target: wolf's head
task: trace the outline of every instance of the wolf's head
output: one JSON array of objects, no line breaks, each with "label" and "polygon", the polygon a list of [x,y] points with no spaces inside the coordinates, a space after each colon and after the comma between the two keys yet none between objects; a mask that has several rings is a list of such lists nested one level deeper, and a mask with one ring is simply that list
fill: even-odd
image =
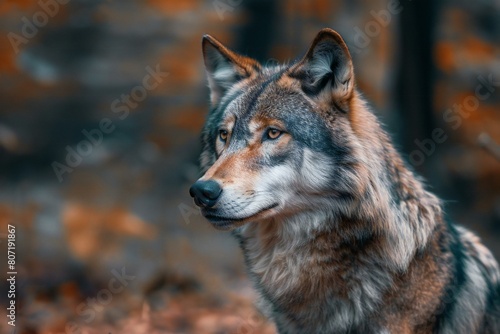
[{"label": "wolf's head", "polygon": [[324,29],[319,32],[305,56],[299,61],[291,65],[267,67],[260,65],[257,61],[234,53],[208,34],[203,37],[203,53],[211,95],[211,109],[202,136],[203,149],[201,163],[204,174],[191,188],[190,192],[205,217],[219,229],[230,229],[246,223],[284,216],[329,205],[350,205],[349,199],[358,186],[358,171],[354,171],[357,163],[352,151],[356,149],[357,142],[353,133],[354,121],[351,113],[356,95],[352,60],[347,47],[340,35],[331,29]]}]

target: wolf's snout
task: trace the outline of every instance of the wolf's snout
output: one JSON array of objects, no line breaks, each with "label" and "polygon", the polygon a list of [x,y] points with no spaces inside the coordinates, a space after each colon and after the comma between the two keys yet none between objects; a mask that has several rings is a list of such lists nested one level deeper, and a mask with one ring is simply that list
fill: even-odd
[{"label": "wolf's snout", "polygon": [[213,207],[216,203],[222,192],[222,189],[218,182],[212,180],[204,181],[199,180],[192,185],[190,189],[190,194],[194,199],[195,203],[200,207]]}]

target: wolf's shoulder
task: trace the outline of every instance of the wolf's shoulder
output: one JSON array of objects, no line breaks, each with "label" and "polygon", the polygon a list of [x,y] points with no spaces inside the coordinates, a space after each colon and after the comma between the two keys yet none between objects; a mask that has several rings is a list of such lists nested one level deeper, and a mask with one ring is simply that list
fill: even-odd
[{"label": "wolf's shoulder", "polygon": [[491,283],[496,285],[500,284],[500,271],[498,263],[489,249],[485,246],[477,235],[463,226],[456,225],[455,227],[459,238],[463,246],[467,256],[479,264],[484,273],[489,279]]}]

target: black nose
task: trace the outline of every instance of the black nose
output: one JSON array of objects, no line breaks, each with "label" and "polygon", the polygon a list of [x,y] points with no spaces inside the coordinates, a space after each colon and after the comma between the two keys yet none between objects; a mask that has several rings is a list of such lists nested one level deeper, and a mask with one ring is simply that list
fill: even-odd
[{"label": "black nose", "polygon": [[194,199],[197,206],[204,207],[213,207],[216,203],[222,191],[222,189],[217,182],[212,180],[206,181],[198,181],[193,184],[190,189],[190,194]]}]

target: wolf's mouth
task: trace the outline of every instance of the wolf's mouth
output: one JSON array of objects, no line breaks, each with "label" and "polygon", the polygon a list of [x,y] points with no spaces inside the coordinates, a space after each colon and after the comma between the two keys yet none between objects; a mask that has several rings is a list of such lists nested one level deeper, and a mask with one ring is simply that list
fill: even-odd
[{"label": "wolf's mouth", "polygon": [[249,216],[243,217],[227,217],[210,213],[210,211],[206,209],[202,210],[204,217],[213,223],[217,223],[216,225],[219,227],[227,227],[235,223],[241,222],[252,218],[268,210],[270,210],[278,206],[280,203],[274,203],[270,205]]}]

